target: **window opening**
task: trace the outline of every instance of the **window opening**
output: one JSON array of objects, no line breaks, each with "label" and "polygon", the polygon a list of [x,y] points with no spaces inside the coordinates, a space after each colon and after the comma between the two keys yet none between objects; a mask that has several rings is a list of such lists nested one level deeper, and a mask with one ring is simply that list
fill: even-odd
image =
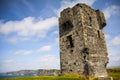
[{"label": "window opening", "polygon": [[98,29],[97,34],[98,32],[98,38],[100,38],[100,31]]},{"label": "window opening", "polygon": [[73,29],[73,26],[71,22],[72,21],[66,21],[63,25],[63,30],[66,31],[71,29],[72,27]]},{"label": "window opening", "polygon": [[89,18],[90,22],[89,25],[92,26],[91,21],[92,23],[92,20],[90,16]]},{"label": "window opening", "polygon": [[68,36],[67,35],[68,42],[69,40],[70,48],[74,47],[73,40],[72,39],[72,35]]}]

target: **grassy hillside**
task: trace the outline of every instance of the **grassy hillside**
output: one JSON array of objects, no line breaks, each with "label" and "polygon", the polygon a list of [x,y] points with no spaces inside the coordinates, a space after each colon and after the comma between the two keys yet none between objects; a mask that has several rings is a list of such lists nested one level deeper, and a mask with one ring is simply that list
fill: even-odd
[{"label": "grassy hillside", "polygon": [[[8,78],[0,79],[1,80],[87,80],[89,79],[87,79],[84,77],[78,76],[80,75],[72,74],[68,74],[70,75],[60,76],[38,76],[34,77],[36,76],[30,77],[26,77],[12,78]],[[108,70],[107,68],[108,74],[110,77],[113,77],[113,80],[120,80],[120,68],[109,68]],[[93,80],[97,80],[98,79],[94,79],[90,78],[89,80]]]},{"label": "grassy hillside", "polygon": [[107,71],[109,76],[113,77],[113,80],[120,80],[120,68],[108,68]]},{"label": "grassy hillside", "polygon": [[[88,79],[82,76],[75,74],[66,74],[63,76],[38,76],[24,77],[11,78],[7,78],[1,79],[0,80],[88,80]],[[90,80],[93,80],[91,77]],[[94,80],[96,80],[95,78]]]}]

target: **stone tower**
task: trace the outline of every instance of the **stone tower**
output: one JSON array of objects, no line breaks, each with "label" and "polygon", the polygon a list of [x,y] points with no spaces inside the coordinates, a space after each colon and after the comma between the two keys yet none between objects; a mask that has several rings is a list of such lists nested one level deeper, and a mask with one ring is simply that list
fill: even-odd
[{"label": "stone tower", "polygon": [[60,43],[60,56],[61,72],[62,74],[69,73],[75,73],[84,75],[88,77],[92,76],[95,77],[107,77],[106,66],[108,62],[108,55],[106,46],[105,37],[103,31],[103,29],[106,24],[105,20],[104,15],[101,11],[92,9],[92,8],[84,4],[78,4],[74,6],[75,7],[65,9],[61,12],[59,20],[59,25]]}]

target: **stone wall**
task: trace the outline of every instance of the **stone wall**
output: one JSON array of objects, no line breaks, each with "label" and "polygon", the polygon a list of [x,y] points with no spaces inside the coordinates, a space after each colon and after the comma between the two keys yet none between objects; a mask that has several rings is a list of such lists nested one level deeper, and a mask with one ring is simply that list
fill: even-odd
[{"label": "stone wall", "polygon": [[59,20],[59,25],[60,43],[60,56],[61,72],[62,74],[69,73],[73,73],[82,74],[86,76],[102,77],[102,76],[106,77],[107,75],[106,68],[107,62],[108,64],[108,59],[107,54],[108,56],[106,45],[103,29],[106,24],[105,20],[104,15],[101,11],[97,10],[95,10],[84,4],[78,4],[74,6],[75,7],[65,9],[61,12]]}]

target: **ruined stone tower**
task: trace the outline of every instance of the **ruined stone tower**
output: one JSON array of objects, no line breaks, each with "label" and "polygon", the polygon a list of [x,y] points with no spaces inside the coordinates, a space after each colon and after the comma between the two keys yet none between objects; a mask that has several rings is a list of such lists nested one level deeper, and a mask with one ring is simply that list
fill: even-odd
[{"label": "ruined stone tower", "polygon": [[59,20],[59,25],[60,43],[60,56],[61,72],[62,74],[69,73],[73,73],[82,74],[89,77],[91,76],[96,77],[107,77],[106,66],[108,62],[108,58],[107,55],[108,55],[106,46],[105,37],[103,31],[103,29],[106,24],[105,20],[104,15],[101,11],[92,9],[92,8],[84,4],[78,4],[74,6],[75,7],[65,9],[61,12]]}]

